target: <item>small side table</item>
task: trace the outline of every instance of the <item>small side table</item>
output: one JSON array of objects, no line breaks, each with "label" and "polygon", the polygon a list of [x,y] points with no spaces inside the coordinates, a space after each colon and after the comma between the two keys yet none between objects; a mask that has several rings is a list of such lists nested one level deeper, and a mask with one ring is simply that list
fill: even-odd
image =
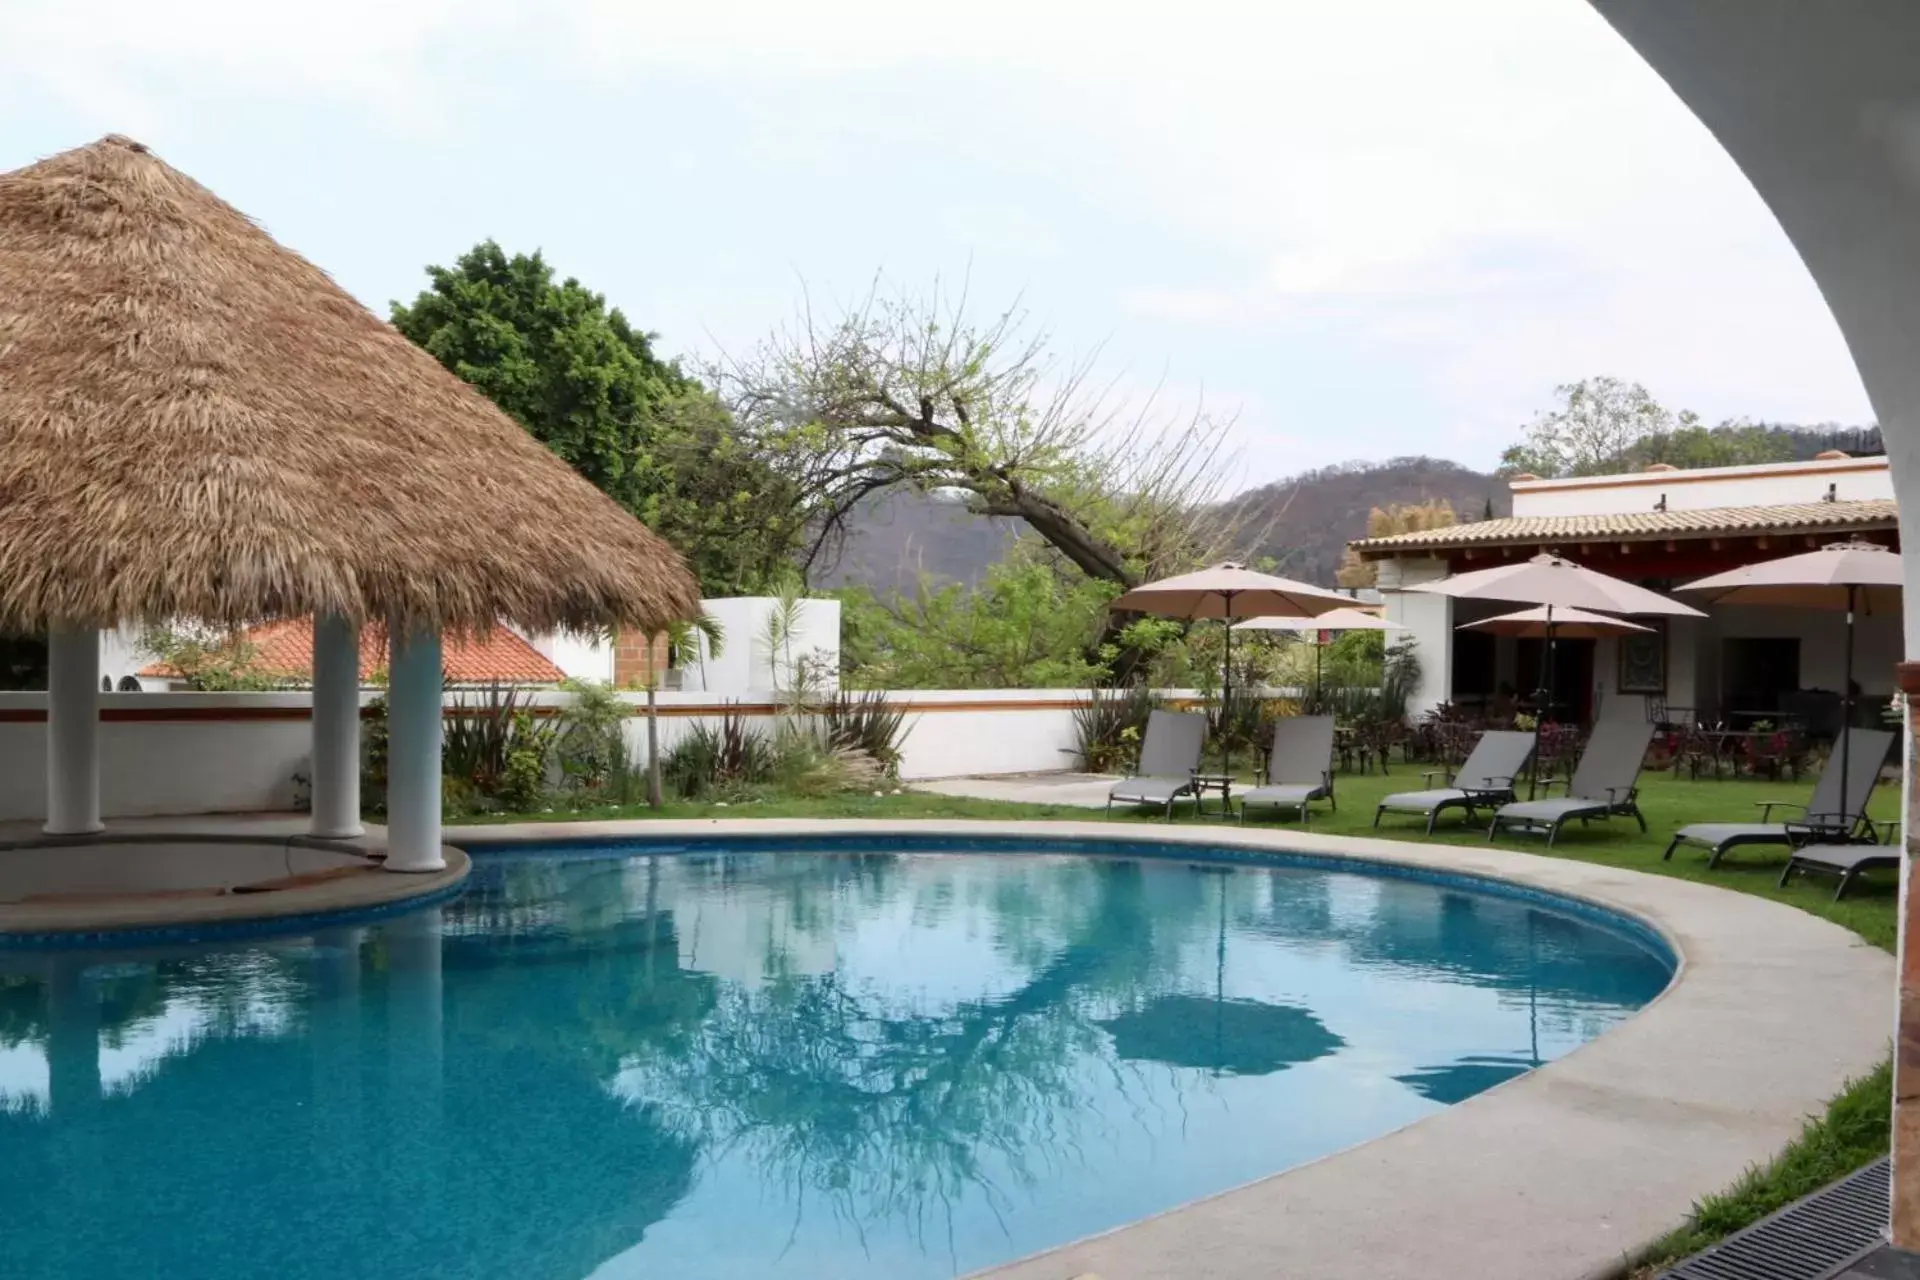
[{"label": "small side table", "polygon": [[1216,792],[1220,795],[1223,813],[1231,816],[1231,790],[1235,779],[1233,775],[1194,773],[1193,778],[1196,797],[1196,813],[1204,812],[1204,798],[1210,792]]}]

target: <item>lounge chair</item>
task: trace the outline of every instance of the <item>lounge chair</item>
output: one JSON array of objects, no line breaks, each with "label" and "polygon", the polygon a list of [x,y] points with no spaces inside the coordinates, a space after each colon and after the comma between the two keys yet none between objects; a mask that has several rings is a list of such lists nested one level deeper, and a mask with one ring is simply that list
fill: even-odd
[{"label": "lounge chair", "polygon": [[1529,732],[1504,730],[1483,732],[1457,771],[1430,771],[1424,775],[1429,784],[1436,777],[1446,777],[1448,786],[1388,795],[1379,802],[1373,826],[1379,827],[1381,816],[1388,811],[1425,814],[1427,834],[1433,833],[1438,816],[1449,808],[1465,808],[1469,821],[1477,821],[1478,808],[1495,808],[1516,799],[1514,785],[1534,747],[1535,735]]},{"label": "lounge chair", "polygon": [[1185,798],[1199,799],[1197,777],[1208,723],[1204,714],[1155,710],[1150,712],[1135,774],[1112,785],[1106,805],[1109,813],[1115,802],[1162,806],[1169,821],[1175,801]]},{"label": "lounge chair", "polygon": [[[1843,729],[1848,741],[1848,777],[1842,781],[1840,762],[1843,754],[1837,741],[1806,804],[1784,801],[1755,802],[1762,810],[1760,822],[1694,823],[1677,830],[1662,857],[1668,860],[1682,843],[1701,845],[1709,850],[1708,868],[1716,867],[1727,852],[1742,845],[1842,845],[1873,840],[1873,826],[1865,820],[1864,811],[1896,737],[1890,730]],[[1803,809],[1802,818],[1776,823],[1771,815],[1775,808]]]},{"label": "lounge chair", "polygon": [[1263,784],[1241,795],[1239,818],[1244,823],[1248,808],[1254,804],[1298,810],[1303,821],[1308,817],[1308,804],[1315,799],[1327,799],[1333,808],[1337,808],[1333,790],[1334,717],[1330,716],[1291,716],[1277,720]]},{"label": "lounge chair", "polygon": [[1564,823],[1577,818],[1583,821],[1631,815],[1645,832],[1647,824],[1637,805],[1637,779],[1656,728],[1642,719],[1622,718],[1597,722],[1567,786],[1568,796],[1558,799],[1542,799],[1506,804],[1495,811],[1487,835],[1492,841],[1503,826],[1546,832],[1549,849]]},{"label": "lounge chair", "polygon": [[1899,869],[1905,851],[1891,840],[1898,822],[1889,822],[1889,843],[1809,844],[1794,849],[1780,877],[1779,885],[1784,888],[1794,874],[1827,874],[1839,877],[1833,900],[1840,900],[1863,872],[1875,869]]}]

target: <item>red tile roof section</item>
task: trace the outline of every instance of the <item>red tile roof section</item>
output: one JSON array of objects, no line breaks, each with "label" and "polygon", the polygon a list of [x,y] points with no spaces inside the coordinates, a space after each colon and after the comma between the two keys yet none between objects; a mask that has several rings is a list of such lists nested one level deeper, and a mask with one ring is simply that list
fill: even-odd
[{"label": "red tile roof section", "polygon": [[[465,639],[448,636],[443,643],[443,669],[452,684],[514,683],[519,684],[557,684],[567,676],[523,638],[501,624],[482,637]],[[313,666],[313,628],[311,619],[268,623],[245,632],[245,641],[257,650],[259,664],[264,670],[285,675],[311,678]],[[360,634],[360,677],[365,683],[388,666],[387,640],[383,629],[369,627]],[[163,663],[142,669],[141,676],[164,678],[176,674]]]}]

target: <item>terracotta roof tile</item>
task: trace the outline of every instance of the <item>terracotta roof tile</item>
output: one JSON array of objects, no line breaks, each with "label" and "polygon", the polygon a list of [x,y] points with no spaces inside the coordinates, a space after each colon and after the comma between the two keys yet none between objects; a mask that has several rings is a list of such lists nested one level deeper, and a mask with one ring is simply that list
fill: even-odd
[{"label": "terracotta roof tile", "polygon": [[[498,625],[479,638],[446,637],[443,643],[443,669],[449,681],[456,684],[516,683],[521,684],[555,684],[565,679],[565,673],[520,636],[503,625]],[[311,619],[272,622],[248,630],[243,638],[257,650],[261,668],[291,677],[310,677],[313,666],[313,628]],[[388,666],[387,641],[383,628],[367,628],[360,634],[360,673],[362,681],[369,681]],[[164,664],[155,664],[140,671],[141,676],[164,678],[178,674]]]},{"label": "terracotta roof tile", "polygon": [[1633,541],[1772,534],[1897,528],[1897,505],[1892,499],[1864,500],[1686,510],[1504,518],[1353,541],[1350,545],[1363,556],[1376,557],[1404,551],[1434,551],[1493,545],[1562,545],[1582,541]]}]

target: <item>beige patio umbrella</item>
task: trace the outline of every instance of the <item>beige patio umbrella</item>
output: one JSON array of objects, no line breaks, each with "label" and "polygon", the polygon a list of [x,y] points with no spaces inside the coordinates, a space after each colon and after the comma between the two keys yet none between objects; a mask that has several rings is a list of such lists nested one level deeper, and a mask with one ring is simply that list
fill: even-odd
[{"label": "beige patio umbrella", "polygon": [[[1222,708],[1230,701],[1232,624],[1238,619],[1261,617],[1314,618],[1353,605],[1352,597],[1290,579],[1251,571],[1238,562],[1223,562],[1207,568],[1136,587],[1110,602],[1109,609],[1193,620],[1218,619],[1228,622],[1222,696]],[[1223,750],[1223,763],[1230,770],[1230,756]]]},{"label": "beige patio umbrella", "polygon": [[1704,616],[1700,611],[1651,590],[1599,572],[1552,554],[1539,554],[1526,561],[1462,573],[1435,582],[1410,586],[1406,590],[1454,597],[1544,606],[1543,624],[1547,652],[1542,667],[1541,710],[1545,719],[1550,720],[1554,644],[1560,610],[1573,609],[1632,615]]},{"label": "beige patio umbrella", "polygon": [[1542,638],[1551,624],[1559,638],[1586,639],[1649,632],[1652,628],[1587,610],[1563,607],[1556,612],[1549,606],[1541,606],[1461,624],[1460,630],[1470,629],[1496,635],[1526,638]]},{"label": "beige patio umbrella", "polygon": [[1234,631],[1273,631],[1315,635],[1315,690],[1320,688],[1322,655],[1325,645],[1318,638],[1320,633],[1335,631],[1398,631],[1406,628],[1367,611],[1353,606],[1334,609],[1305,621],[1274,617],[1257,618],[1232,626]]},{"label": "beige patio umbrella", "polygon": [[[1853,668],[1856,614],[1881,615],[1900,612],[1903,587],[1900,555],[1882,545],[1854,538],[1809,552],[1745,566],[1688,583],[1677,589],[1701,594],[1714,603],[1771,605],[1846,612],[1846,631],[1842,730],[1852,725],[1854,707]],[[1849,777],[1850,734],[1841,733],[1841,778]]]}]

